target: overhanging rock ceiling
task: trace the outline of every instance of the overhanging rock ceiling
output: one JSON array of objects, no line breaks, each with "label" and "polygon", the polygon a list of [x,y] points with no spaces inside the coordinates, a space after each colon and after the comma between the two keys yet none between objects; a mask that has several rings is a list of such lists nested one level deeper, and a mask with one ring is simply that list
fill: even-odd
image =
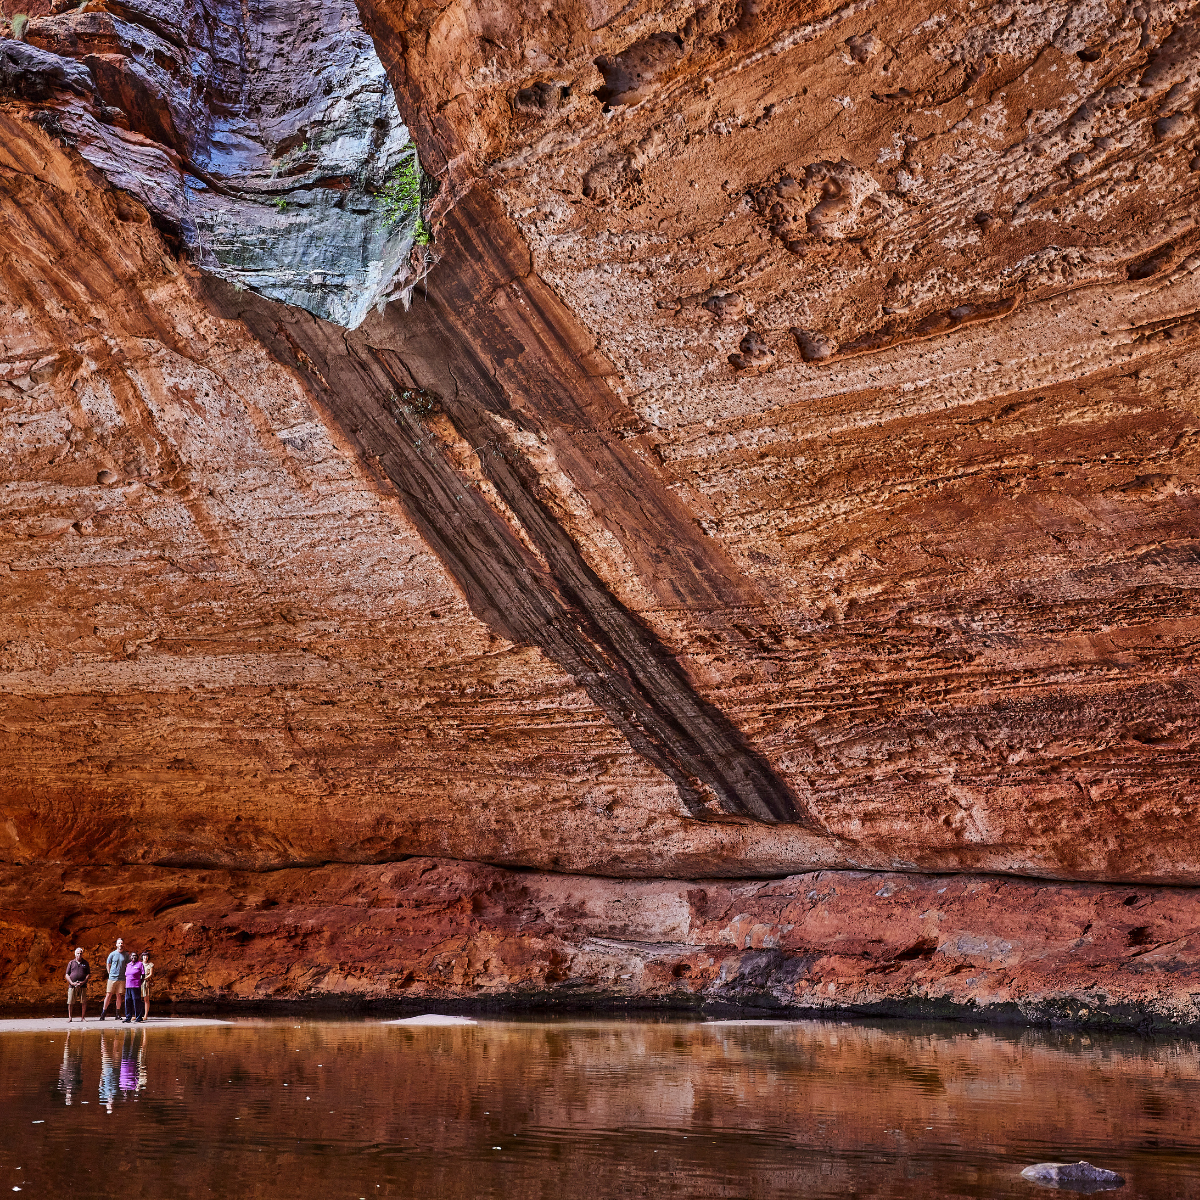
[{"label": "overhanging rock ceiling", "polygon": [[[790,876],[817,869],[1005,873],[1062,880],[1192,886],[1199,880],[1197,676],[1198,235],[1200,38],[1193,4],[502,6],[362,3],[385,83],[355,22],[284,3],[214,25],[231,61],[295,35],[272,77],[287,103],[253,122],[308,129],[310,97],[320,110],[349,113],[366,197],[414,147],[438,188],[403,232],[386,233],[400,273],[330,300],[295,308],[204,274],[148,189],[169,161],[169,91],[103,92],[103,112],[73,84],[153,72],[126,35],[133,9],[108,1],[31,22],[27,43],[3,43],[9,65],[34,48],[64,60],[32,89],[9,69],[0,146],[0,398],[3,404],[0,641],[1,858],[36,871],[100,864],[192,871],[389,862],[412,855],[619,877]],[[166,23],[187,42],[163,78],[206,47],[194,8]],[[363,122],[391,88],[397,110],[378,144]],[[253,199],[268,242],[298,219]],[[335,196],[325,164],[295,192]],[[373,307],[389,287],[411,291],[411,306]],[[92,144],[71,122],[92,104]],[[362,54],[346,75],[330,44]],[[256,198],[279,187],[263,159]],[[362,261],[394,261],[367,238]],[[121,161],[92,169],[102,141]]]}]

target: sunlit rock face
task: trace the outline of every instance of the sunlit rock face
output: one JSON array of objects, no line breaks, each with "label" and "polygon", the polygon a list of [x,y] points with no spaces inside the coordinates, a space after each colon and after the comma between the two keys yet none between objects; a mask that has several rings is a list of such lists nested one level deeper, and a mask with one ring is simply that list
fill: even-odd
[{"label": "sunlit rock face", "polygon": [[68,143],[116,187],[138,198],[165,229],[178,235],[189,259],[210,273],[348,327],[356,327],[370,310],[404,294],[420,271],[420,257],[410,262],[417,207],[392,220],[380,198],[399,171],[415,171],[416,157],[388,80],[350,0],[328,4],[284,2],[229,6],[214,0],[93,4],[31,21],[25,45],[10,42],[5,52],[9,91],[37,100],[61,100],[40,110],[45,128]]}]

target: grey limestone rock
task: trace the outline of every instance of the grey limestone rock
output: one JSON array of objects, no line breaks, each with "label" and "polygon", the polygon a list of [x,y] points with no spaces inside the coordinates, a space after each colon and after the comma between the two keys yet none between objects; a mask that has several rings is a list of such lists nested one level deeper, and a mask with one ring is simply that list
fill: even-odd
[{"label": "grey limestone rock", "polygon": [[1120,1188],[1126,1184],[1124,1178],[1115,1172],[1094,1166],[1083,1160],[1073,1163],[1048,1162],[1031,1165],[1021,1171],[1023,1177],[1044,1187],[1083,1193],[1093,1193]]},{"label": "grey limestone rock", "polygon": [[430,261],[418,203],[388,211],[382,195],[401,172],[418,179],[416,156],[385,72],[351,0],[122,0],[120,17],[106,11],[72,11],[30,22],[28,46],[4,41],[0,58],[11,93],[53,105],[63,137],[115,186],[135,195],[203,270],[354,329],[374,307],[408,296]]}]

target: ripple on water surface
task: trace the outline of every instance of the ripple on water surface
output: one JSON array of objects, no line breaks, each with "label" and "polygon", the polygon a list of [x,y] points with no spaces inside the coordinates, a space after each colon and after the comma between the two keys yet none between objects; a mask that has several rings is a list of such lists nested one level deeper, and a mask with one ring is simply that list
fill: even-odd
[{"label": "ripple on water surface", "polygon": [[382,1197],[596,1200],[611,1197],[1030,1197],[1046,1194],[1018,1173],[1032,1162],[1086,1158],[1127,1177],[1121,1196],[1200,1196],[1200,1047],[1190,1041],[905,1024],[479,1020],[476,1025],[291,1020],[187,1028],[106,1026],[0,1034],[0,1192],[52,1197],[283,1197],[299,1200]]}]

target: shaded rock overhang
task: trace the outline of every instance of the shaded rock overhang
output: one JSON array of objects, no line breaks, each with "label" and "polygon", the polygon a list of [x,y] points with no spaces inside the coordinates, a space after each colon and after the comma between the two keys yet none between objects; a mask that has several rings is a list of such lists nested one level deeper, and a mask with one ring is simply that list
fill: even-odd
[{"label": "shaded rock overhang", "polygon": [[[66,557],[13,544],[8,675],[13,753],[6,855],[87,859],[99,852],[115,861],[254,866],[425,853],[618,874],[764,874],[817,865],[990,870],[1079,878],[1195,882],[1200,863],[1196,832],[1195,149],[1196,29],[1191,6],[1033,6],[1027,11],[886,5],[487,10],[461,3],[444,10],[365,5],[363,14],[423,160],[442,185],[428,209],[442,259],[412,309],[369,316],[353,334],[232,290],[206,293],[225,323],[182,337],[177,296],[173,353],[217,374],[213,404],[186,380],[196,433],[161,401],[180,384],[153,362],[101,361],[90,333],[63,349],[48,302],[5,344],[7,400],[85,433],[63,455],[17,450],[15,528],[49,529]],[[341,590],[318,554],[287,620],[285,591],[234,493],[253,439],[255,464],[278,510],[338,538],[342,514],[316,513],[299,499],[322,464],[395,531],[367,540],[384,567]],[[229,685],[187,672],[196,601],[217,641],[260,616],[262,736],[238,740],[209,791],[224,731],[244,722],[254,668]],[[61,602],[43,573],[72,569],[81,613],[91,571],[121,571],[137,547],[171,564],[110,602],[115,619],[57,643],[43,616]],[[471,702],[472,738],[428,676],[431,662],[493,688],[492,652],[504,658],[503,687]],[[409,603],[387,545],[423,555],[430,603]],[[12,120],[73,110],[70,64],[57,91],[9,104]],[[53,170],[13,162],[24,187],[61,190],[75,160],[61,148]],[[144,300],[152,241],[141,241],[142,264],[114,271],[127,310]],[[63,247],[27,203],[19,236],[51,262]],[[99,516],[142,526],[141,547],[104,542]],[[548,717],[557,762],[505,698]],[[20,747],[29,728],[62,733],[48,757]],[[278,422],[261,394],[299,381]],[[72,250],[112,267],[119,238]],[[126,345],[155,333],[157,318],[125,322]],[[314,661],[345,663],[356,636],[354,685]],[[213,691],[199,721],[180,680]],[[101,393],[117,379],[128,393],[110,420]],[[43,116],[41,129],[69,144],[72,130]],[[145,815],[132,834],[118,827],[130,805]],[[296,703],[301,678],[329,698]],[[207,543],[208,555],[176,553],[188,537]],[[334,729],[345,750],[335,763],[323,741]],[[255,341],[287,369],[270,374]],[[38,309],[28,291],[8,311]]]}]

